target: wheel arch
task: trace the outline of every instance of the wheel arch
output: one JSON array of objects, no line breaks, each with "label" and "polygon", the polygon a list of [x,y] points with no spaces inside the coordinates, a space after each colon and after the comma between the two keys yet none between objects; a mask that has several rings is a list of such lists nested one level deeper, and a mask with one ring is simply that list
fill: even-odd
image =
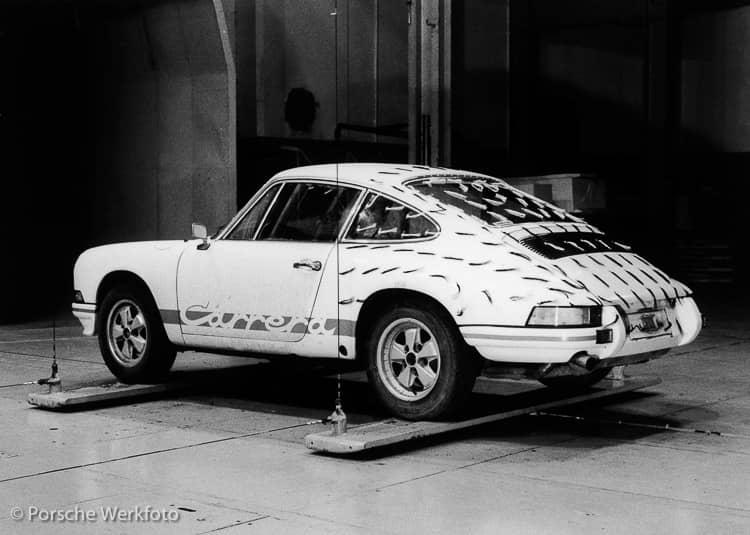
[{"label": "wheel arch", "polygon": [[[146,282],[139,276],[131,271],[123,270],[118,270],[109,273],[102,278],[97,288],[96,297],[96,303],[98,308],[105,296],[114,288],[121,285],[126,285],[143,290],[146,296],[150,299],[153,306],[158,312],[158,308],[153,293]],[[101,314],[97,313],[95,325],[95,334],[99,332],[101,318]]]},{"label": "wheel arch", "polygon": [[366,298],[359,311],[355,325],[356,360],[360,363],[364,362],[365,356],[364,345],[368,336],[366,330],[378,313],[406,304],[424,304],[429,306],[441,316],[447,324],[451,326],[462,343],[466,343],[458,328],[455,320],[443,303],[428,294],[414,290],[399,288],[379,289]]}]

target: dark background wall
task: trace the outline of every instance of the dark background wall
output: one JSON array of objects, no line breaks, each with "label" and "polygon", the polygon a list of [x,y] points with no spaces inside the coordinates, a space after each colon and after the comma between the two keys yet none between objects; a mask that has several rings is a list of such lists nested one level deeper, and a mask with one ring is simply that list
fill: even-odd
[{"label": "dark background wall", "polygon": [[209,0],[175,0],[156,2],[22,2],[3,7],[0,19],[0,153],[2,160],[3,193],[0,197],[1,220],[7,237],[0,265],[0,279],[8,283],[7,304],[0,317],[13,319],[42,314],[70,302],[72,287],[72,264],[79,253],[87,247],[115,241],[180,238],[189,236],[191,221],[200,221],[215,229],[236,211],[234,82],[225,57],[214,4]]},{"label": "dark background wall", "polygon": [[0,279],[3,283],[4,304],[0,319],[18,317],[48,305],[50,290],[70,285],[70,268],[75,255],[92,237],[89,200],[93,178],[93,165],[90,148],[95,138],[80,111],[88,108],[87,93],[81,90],[89,76],[84,58],[85,41],[68,6],[40,6],[36,9],[4,7],[0,23],[0,143],[2,187],[0,202],[3,242],[0,254]]},{"label": "dark background wall", "polygon": [[742,275],[748,266],[747,240],[739,218],[748,195],[747,154],[750,102],[748,60],[750,45],[750,7],[742,1],[704,1],[628,0],[563,2],[552,0],[506,0],[499,2],[457,2],[454,35],[461,35],[454,49],[455,104],[453,165],[513,176],[580,171],[594,175],[607,187],[607,211],[587,216],[610,232],[628,241],[691,284],[725,285],[745,291],[746,280]]}]

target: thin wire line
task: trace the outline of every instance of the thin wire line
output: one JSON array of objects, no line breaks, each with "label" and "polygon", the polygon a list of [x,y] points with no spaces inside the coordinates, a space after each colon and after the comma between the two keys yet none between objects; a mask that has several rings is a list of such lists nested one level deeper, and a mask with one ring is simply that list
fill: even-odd
[{"label": "thin wire line", "polygon": [[49,474],[63,472],[127,460],[148,456],[177,451],[241,439],[248,438],[265,434],[324,423],[323,420],[312,420],[307,422],[265,430],[255,431],[248,433],[215,439],[189,444],[171,447],[108,459],[75,465],[66,466],[29,474],[0,479],[0,483],[4,483]]},{"label": "thin wire line", "polygon": [[32,385],[37,384],[37,381],[30,381],[26,382],[13,384],[0,385],[0,389],[4,388],[8,388],[15,387]]},{"label": "thin wire line", "polygon": [[[35,358],[46,359],[50,358],[50,355],[41,355],[41,354],[25,352],[0,350],[0,355],[20,356],[29,357]],[[64,358],[62,357],[58,360],[62,361],[84,363],[88,365],[96,365],[102,366],[106,365],[102,362],[82,360],[83,359]]]},{"label": "thin wire line", "polygon": [[54,316],[53,315],[52,322],[52,352],[53,366],[57,366],[56,347],[56,320]]},{"label": "thin wire line", "polygon": [[[337,319],[337,342],[335,350],[337,360],[341,358],[341,330],[340,299],[340,233],[341,217],[337,222],[337,227],[335,247],[336,261],[336,297]],[[335,122],[338,126],[339,119],[338,115],[339,93],[339,72],[338,49],[338,0],[334,0],[334,67],[335,75],[334,100]],[[337,372],[336,401],[337,406],[341,404],[342,388],[342,379],[339,365]],[[336,179],[337,191],[340,187],[339,182],[339,163],[337,160],[336,165]]]}]

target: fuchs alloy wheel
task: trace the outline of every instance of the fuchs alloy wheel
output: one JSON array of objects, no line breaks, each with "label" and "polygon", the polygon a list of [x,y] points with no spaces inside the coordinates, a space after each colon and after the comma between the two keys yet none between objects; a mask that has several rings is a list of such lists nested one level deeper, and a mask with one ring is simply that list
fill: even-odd
[{"label": "fuchs alloy wheel", "polygon": [[440,350],[430,329],[423,323],[411,318],[400,318],[388,325],[381,335],[377,349],[377,363],[378,373],[391,395],[403,401],[417,401],[426,397],[436,385],[440,372]]},{"label": "fuchs alloy wheel", "polygon": [[136,366],[145,354],[149,344],[149,332],[143,312],[135,302],[129,299],[122,299],[114,304],[110,309],[106,321],[106,333],[109,349],[119,365],[128,368]]},{"label": "fuchs alloy wheel", "polygon": [[99,345],[105,363],[112,373],[121,381],[130,383],[155,381],[164,377],[173,364],[176,354],[175,349],[169,342],[151,296],[139,288],[127,286],[118,286],[109,292],[102,301],[98,319]]},{"label": "fuchs alloy wheel", "polygon": [[394,309],[382,315],[374,324],[366,345],[369,379],[379,399],[390,412],[399,417],[412,420],[448,418],[452,417],[471,392],[476,376],[476,366],[468,349],[461,341],[458,332],[448,319],[426,308],[406,305]]}]

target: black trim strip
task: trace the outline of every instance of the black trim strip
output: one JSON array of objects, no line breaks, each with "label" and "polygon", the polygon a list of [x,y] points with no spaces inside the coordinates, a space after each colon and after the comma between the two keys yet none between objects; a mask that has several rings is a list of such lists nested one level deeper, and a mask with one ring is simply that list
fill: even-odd
[{"label": "black trim strip", "polygon": [[160,309],[159,311],[164,324],[179,325],[181,324],[180,318],[178,310]]}]

